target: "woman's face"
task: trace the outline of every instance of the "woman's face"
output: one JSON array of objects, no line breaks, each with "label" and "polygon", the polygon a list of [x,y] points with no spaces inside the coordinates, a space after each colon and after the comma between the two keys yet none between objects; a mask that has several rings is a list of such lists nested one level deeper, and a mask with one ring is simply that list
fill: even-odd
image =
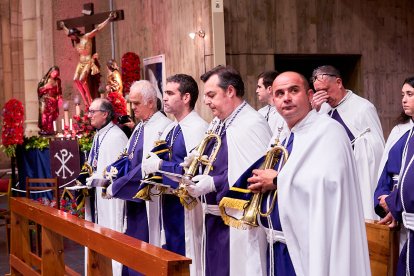
[{"label": "woman's face", "polygon": [[50,75],[52,77],[50,78],[54,78],[53,79],[58,77],[59,75],[59,70],[56,70],[56,69],[52,71]]},{"label": "woman's face", "polygon": [[402,106],[405,113],[407,115],[413,118],[414,120],[414,88],[410,85],[406,83],[406,84],[403,85],[402,90]]}]

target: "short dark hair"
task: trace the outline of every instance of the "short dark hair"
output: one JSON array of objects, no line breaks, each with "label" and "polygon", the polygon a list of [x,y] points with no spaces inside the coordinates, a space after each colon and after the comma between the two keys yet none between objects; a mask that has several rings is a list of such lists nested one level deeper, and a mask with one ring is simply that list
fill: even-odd
[{"label": "short dark hair", "polygon": [[323,74],[331,75],[342,79],[340,71],[338,69],[331,65],[322,65],[324,66],[320,66],[314,69],[312,73],[312,80],[316,79],[315,78],[315,76]]},{"label": "short dark hair", "polygon": [[188,93],[190,94],[190,109],[194,109],[196,103],[198,98],[199,92],[198,86],[196,80],[195,82],[194,78],[188,75],[184,74],[176,74],[167,78],[167,83],[170,82],[178,83],[179,84],[178,91],[179,89],[181,95],[185,95],[183,94]]},{"label": "short dark hair", "polygon": [[272,70],[270,71],[265,71],[261,73],[258,75],[258,79],[263,78],[263,84],[265,88],[269,88],[267,87],[272,86],[273,82],[275,79],[279,74],[277,71]]},{"label": "short dark hair", "polygon": [[[407,122],[412,118],[403,111],[405,110],[402,110],[402,111],[398,117],[397,116],[396,123],[400,124],[401,123],[405,123]],[[407,84],[414,88],[414,75],[413,77],[409,77],[405,79],[402,85],[403,87],[406,83]]]},{"label": "short dark hair", "polygon": [[113,106],[111,102],[109,100],[105,99],[98,99],[98,100],[100,103],[100,107],[99,109],[104,112],[107,112],[108,114],[107,120],[106,123],[108,123],[113,120],[115,115]]},{"label": "short dark hair", "polygon": [[219,65],[209,71],[205,73],[200,77],[203,82],[205,83],[211,76],[216,75],[219,77],[219,82],[218,86],[221,88],[225,90],[231,85],[235,88],[236,92],[236,95],[241,98],[244,96],[244,83],[239,72],[232,67],[228,65],[228,66]]}]

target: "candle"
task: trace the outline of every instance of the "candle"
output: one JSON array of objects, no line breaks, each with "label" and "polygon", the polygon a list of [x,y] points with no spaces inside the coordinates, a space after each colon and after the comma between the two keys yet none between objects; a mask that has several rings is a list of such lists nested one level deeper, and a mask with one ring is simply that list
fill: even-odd
[{"label": "candle", "polygon": [[57,121],[53,121],[53,129],[56,134],[57,129],[56,122]]},{"label": "candle", "polygon": [[69,125],[69,115],[68,110],[64,110],[64,121],[65,125]]},{"label": "candle", "polygon": [[65,123],[63,117],[61,121],[62,125],[62,133],[64,131]]},{"label": "candle", "polygon": [[79,95],[77,95],[74,97],[74,101],[75,105],[79,105],[80,104],[80,100]]},{"label": "candle", "polygon": [[80,111],[80,105],[78,104],[76,104],[75,108],[75,112],[77,116],[80,116],[81,111],[80,113],[81,109]]},{"label": "candle", "polygon": [[74,130],[72,128],[72,124],[73,122],[71,117],[69,127],[70,127],[70,131]]}]

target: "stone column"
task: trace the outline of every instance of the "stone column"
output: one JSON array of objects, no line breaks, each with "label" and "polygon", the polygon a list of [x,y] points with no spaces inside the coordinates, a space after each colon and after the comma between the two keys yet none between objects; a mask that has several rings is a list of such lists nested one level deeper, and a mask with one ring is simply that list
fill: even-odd
[{"label": "stone column", "polygon": [[34,0],[22,0],[23,41],[24,73],[25,108],[26,121],[25,122],[25,136],[29,136],[37,135],[39,130],[38,125],[38,107],[37,84],[44,74],[53,64],[53,56],[52,37],[53,33],[52,14],[52,1]]}]

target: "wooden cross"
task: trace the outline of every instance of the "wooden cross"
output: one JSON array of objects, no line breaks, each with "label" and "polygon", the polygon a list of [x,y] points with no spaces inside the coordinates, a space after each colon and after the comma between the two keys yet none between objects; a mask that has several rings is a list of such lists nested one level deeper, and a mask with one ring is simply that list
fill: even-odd
[{"label": "wooden cross", "polygon": [[[57,30],[62,30],[62,27],[60,26],[60,22],[64,22],[65,26],[69,29],[71,28],[84,27],[84,33],[87,33],[95,29],[95,24],[99,24],[106,20],[111,12],[105,12],[94,14],[94,3],[88,3],[83,5],[83,9],[82,12],[84,16],[62,20],[59,20],[56,22],[57,26]],[[90,87],[89,87],[92,97],[96,97],[98,89],[99,83],[98,85],[93,81],[89,82]],[[116,14],[117,14],[116,18],[111,20],[111,22],[116,21],[124,20],[124,14],[123,10],[115,10]],[[92,37],[92,53],[96,53],[96,48],[95,37]]]}]

